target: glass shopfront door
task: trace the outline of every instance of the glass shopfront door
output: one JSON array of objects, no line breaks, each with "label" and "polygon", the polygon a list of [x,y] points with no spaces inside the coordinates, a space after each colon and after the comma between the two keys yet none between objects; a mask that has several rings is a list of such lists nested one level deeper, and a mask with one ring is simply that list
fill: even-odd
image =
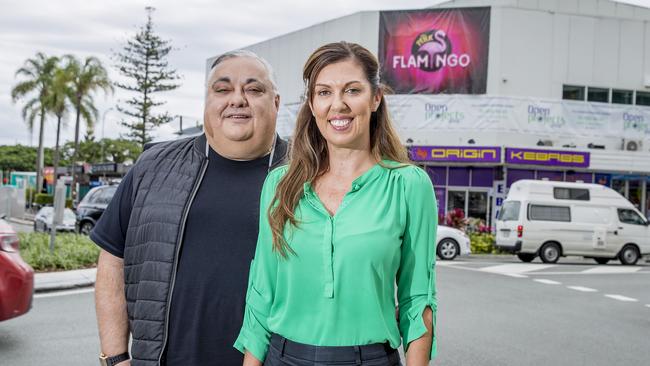
[{"label": "glass shopfront door", "polygon": [[449,188],[447,192],[447,213],[448,213],[455,209],[461,209],[466,218],[481,220],[483,225],[489,225],[489,206],[488,189],[484,190]]}]

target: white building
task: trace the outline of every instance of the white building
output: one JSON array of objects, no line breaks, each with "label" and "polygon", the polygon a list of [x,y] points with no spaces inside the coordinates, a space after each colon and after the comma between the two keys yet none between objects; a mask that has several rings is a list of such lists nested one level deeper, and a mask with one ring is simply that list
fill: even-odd
[{"label": "white building", "polygon": [[[442,214],[459,207],[470,216],[491,222],[509,185],[522,178],[596,182],[612,186],[650,216],[650,9],[604,0],[457,0],[424,9],[405,11],[373,11],[351,14],[246,47],[267,59],[275,67],[283,106],[279,123],[280,133],[288,135],[304,90],[301,74],[304,63],[311,52],[325,43],[344,40],[361,44],[377,55],[383,65],[382,79],[400,93],[389,97],[388,102],[403,143],[411,148],[414,159],[426,166],[434,182]],[[439,48],[426,54],[427,45]]]}]

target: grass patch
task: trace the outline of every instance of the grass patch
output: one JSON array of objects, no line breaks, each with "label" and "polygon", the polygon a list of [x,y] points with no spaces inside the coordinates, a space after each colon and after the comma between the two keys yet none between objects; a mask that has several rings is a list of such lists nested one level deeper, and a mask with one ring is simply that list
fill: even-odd
[{"label": "grass patch", "polygon": [[87,268],[96,266],[97,261],[100,250],[87,236],[78,234],[66,233],[57,234],[53,253],[51,253],[49,248],[50,236],[48,233],[19,233],[21,257],[36,271],[46,271],[69,270]]}]

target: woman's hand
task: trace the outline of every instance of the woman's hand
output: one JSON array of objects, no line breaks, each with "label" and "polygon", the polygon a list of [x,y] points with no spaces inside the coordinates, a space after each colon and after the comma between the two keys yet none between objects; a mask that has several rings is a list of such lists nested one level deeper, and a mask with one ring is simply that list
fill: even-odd
[{"label": "woman's hand", "polygon": [[244,366],[261,366],[264,364],[263,363],[253,356],[250,352],[246,351],[244,356],[243,365]]},{"label": "woman's hand", "polygon": [[411,342],[408,347],[408,351],[406,355],[406,366],[427,366],[429,363],[429,357],[430,355],[433,337],[433,317],[432,310],[428,307],[426,307],[422,315],[427,331],[423,336]]}]

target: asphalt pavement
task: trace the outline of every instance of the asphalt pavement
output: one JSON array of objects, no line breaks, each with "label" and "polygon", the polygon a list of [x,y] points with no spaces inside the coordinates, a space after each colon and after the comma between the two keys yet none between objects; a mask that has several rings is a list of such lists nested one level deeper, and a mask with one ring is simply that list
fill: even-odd
[{"label": "asphalt pavement", "polygon": [[[448,262],[438,262],[437,277],[439,305],[436,330],[439,344],[439,357],[430,365],[560,365],[632,365],[650,365],[650,263],[631,267],[614,263],[603,266],[577,258],[561,259],[560,264],[522,263],[510,256],[479,256]],[[24,316],[0,323],[0,364],[23,366],[65,362],[66,365],[95,365],[99,346],[95,319],[92,287],[63,291],[36,293],[33,309]]]}]

